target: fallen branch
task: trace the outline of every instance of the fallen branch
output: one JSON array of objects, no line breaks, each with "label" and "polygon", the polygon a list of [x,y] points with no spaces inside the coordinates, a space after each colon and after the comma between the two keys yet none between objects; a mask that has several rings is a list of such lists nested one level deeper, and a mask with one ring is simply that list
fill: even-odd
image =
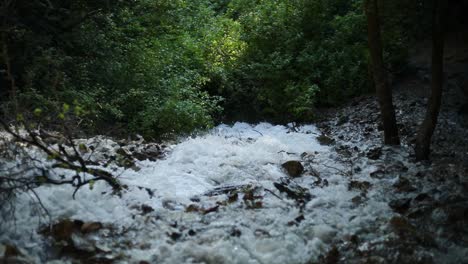
[{"label": "fallen branch", "polygon": [[[74,171],[78,174],[70,180],[63,180],[63,181],[52,179],[45,174],[44,172],[42,176],[45,182],[58,185],[65,184],[70,184],[74,186],[75,190],[73,194],[74,199],[77,191],[83,186],[91,183],[92,182],[103,180],[112,187],[115,192],[122,191],[123,187],[115,177],[109,172],[99,169],[87,167],[86,163],[79,153],[74,143],[70,134],[67,135],[68,142],[72,147],[74,154],[69,153],[62,144],[58,144],[58,150],[52,149],[41,140],[37,134],[37,133],[24,126],[28,136],[22,136],[17,132],[16,132],[8,125],[4,121],[0,120],[0,123],[8,134],[9,134],[19,141],[36,147],[44,152],[50,158],[58,162],[51,167],[56,168],[60,168]],[[94,176],[94,178],[87,180],[83,180],[79,175],[79,173],[85,173]],[[74,162],[78,161],[79,165]]]}]

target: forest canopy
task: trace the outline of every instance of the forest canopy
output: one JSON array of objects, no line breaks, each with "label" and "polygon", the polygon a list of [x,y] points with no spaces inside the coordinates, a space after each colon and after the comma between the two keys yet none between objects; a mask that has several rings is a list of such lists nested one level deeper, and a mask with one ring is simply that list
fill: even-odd
[{"label": "forest canopy", "polygon": [[[243,121],[302,122],[314,120],[315,107],[337,105],[352,97],[373,91],[369,63],[366,22],[362,0],[256,0],[202,0],[198,1],[182,0],[7,0],[0,5],[1,19],[1,99],[3,116],[13,117],[12,113],[39,110],[53,118],[67,105],[80,110],[83,127],[92,131],[99,131],[104,128],[137,133],[153,138],[161,138],[188,133],[209,127],[220,121],[239,120]],[[430,35],[431,1],[399,1],[387,1],[382,4],[382,29],[386,67],[390,74],[397,75],[408,70],[406,64],[407,48],[417,38],[423,38]]]}]

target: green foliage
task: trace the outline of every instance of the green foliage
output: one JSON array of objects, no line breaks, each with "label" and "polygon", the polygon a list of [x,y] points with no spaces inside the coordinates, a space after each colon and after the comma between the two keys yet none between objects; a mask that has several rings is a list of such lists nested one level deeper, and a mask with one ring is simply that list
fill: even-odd
[{"label": "green foliage", "polygon": [[241,39],[246,42],[246,47],[221,94],[227,98],[226,108],[231,111],[242,114],[236,118],[247,118],[251,115],[277,121],[307,121],[313,119],[313,108],[315,104],[325,105],[336,104],[351,96],[360,94],[368,89],[365,20],[358,1],[323,0],[319,1],[294,0],[282,1],[269,0],[261,1],[235,0],[230,3],[227,13],[230,17],[242,25]]},{"label": "green foliage", "polygon": [[[161,138],[211,127],[223,114],[225,118],[255,121],[262,119],[279,122],[294,121],[310,121],[314,116],[314,107],[336,105],[352,97],[369,91],[372,86],[369,80],[366,24],[361,0],[202,0],[198,1],[178,0],[58,1],[18,0],[1,7],[7,30],[3,34],[19,91],[18,101],[22,108],[32,110],[35,115],[43,117],[49,113],[58,113],[57,119],[64,119],[69,112],[81,119],[86,128],[99,132],[104,128],[120,128],[124,131],[141,133],[148,137]],[[382,1],[383,34],[386,60],[389,71],[396,72],[404,69],[410,39],[407,35],[417,35],[417,20],[427,20],[430,1],[399,1]],[[8,59],[2,56],[2,73]],[[408,10],[408,16],[400,10]]]}]

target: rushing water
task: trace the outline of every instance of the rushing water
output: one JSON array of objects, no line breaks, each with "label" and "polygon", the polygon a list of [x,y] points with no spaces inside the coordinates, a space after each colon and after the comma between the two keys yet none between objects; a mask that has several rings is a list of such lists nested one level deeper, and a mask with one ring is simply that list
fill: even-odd
[{"label": "rushing water", "polygon": [[[73,189],[68,186],[43,186],[36,190],[43,204],[49,209],[53,222],[66,218],[87,221],[97,221],[114,228],[104,229],[98,234],[75,239],[78,246],[97,248],[111,258],[119,259],[123,262],[137,262],[143,260],[153,263],[305,263],[316,260],[336,243],[360,234],[363,248],[369,243],[384,239],[386,229],[384,225],[393,214],[388,205],[388,199],[385,195],[385,186],[393,183],[395,179],[379,180],[379,188],[369,188],[364,203],[356,203],[356,197],[361,195],[362,190],[349,188],[350,176],[345,173],[351,168],[340,160],[337,153],[317,142],[319,131],[312,125],[295,128],[264,123],[256,125],[238,123],[232,126],[221,125],[205,135],[187,139],[170,147],[166,157],[155,162],[147,161],[137,162],[138,170],[108,169],[130,188],[120,197],[109,193],[109,187],[98,181],[92,190],[84,187],[77,193],[76,200],[71,199]],[[50,220],[37,212],[37,207],[31,204],[30,195],[25,194],[18,198],[16,206],[16,222],[2,223],[0,241],[15,244],[38,262],[42,262],[54,255],[45,249],[51,243],[37,232],[38,227]],[[274,184],[287,176],[281,167],[282,163],[291,160],[300,160],[306,169],[305,175],[292,181],[309,192],[312,200],[302,205],[278,191]],[[219,186],[247,185],[255,189],[257,205],[253,207],[242,192],[236,201],[225,203],[229,199],[225,194],[210,196],[203,195]],[[376,167],[370,163],[364,165],[360,171],[352,175],[353,181],[367,181],[372,185],[377,181],[368,175]],[[95,155],[114,152],[117,145],[114,141],[102,139]],[[198,208],[213,209],[210,213],[188,212],[187,208],[194,205]],[[155,210],[143,215],[140,210],[142,204]],[[56,170],[57,174],[70,174],[63,170]],[[150,196],[147,189],[151,189],[154,195]],[[321,180],[318,184],[317,172]]]}]

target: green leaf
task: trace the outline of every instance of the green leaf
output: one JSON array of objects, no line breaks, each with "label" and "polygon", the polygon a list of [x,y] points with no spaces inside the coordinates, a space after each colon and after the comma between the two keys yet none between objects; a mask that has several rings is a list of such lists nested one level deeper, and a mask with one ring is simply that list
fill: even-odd
[{"label": "green leaf", "polygon": [[36,108],[33,113],[35,113],[33,114],[37,117],[41,116],[42,112],[42,109],[38,108]]}]

